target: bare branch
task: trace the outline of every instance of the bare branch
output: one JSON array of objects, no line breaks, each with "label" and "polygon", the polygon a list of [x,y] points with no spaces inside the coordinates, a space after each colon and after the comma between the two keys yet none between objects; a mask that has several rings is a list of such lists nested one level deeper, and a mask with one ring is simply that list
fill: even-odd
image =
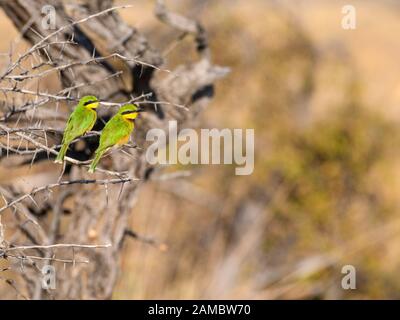
[{"label": "bare branch", "polygon": [[12,247],[5,249],[6,254],[7,253],[11,251],[21,250],[38,249],[45,249],[66,248],[107,248],[111,247],[111,244],[102,244],[98,245],[84,244],[68,244],[60,243],[62,244],[44,245],[40,245],[22,246],[18,246]]},{"label": "bare branch", "polygon": [[138,181],[140,179],[126,178],[119,178],[121,179],[99,180],[94,179],[88,180],[89,179],[84,179],[69,181],[62,181],[57,183],[51,184],[41,187],[35,188],[29,193],[23,195],[0,208],[0,216],[3,211],[11,207],[12,207],[26,199],[29,198],[33,200],[32,196],[42,191],[47,191],[53,189],[57,187],[70,185],[77,184],[95,184],[102,185],[126,183],[134,181]]}]

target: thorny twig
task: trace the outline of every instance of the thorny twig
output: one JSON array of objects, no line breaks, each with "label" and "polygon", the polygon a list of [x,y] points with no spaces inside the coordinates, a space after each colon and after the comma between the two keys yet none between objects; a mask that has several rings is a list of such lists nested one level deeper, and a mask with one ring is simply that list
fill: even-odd
[{"label": "thorny twig", "polygon": [[23,60],[30,55],[41,48],[46,41],[65,30],[66,29],[71,28],[75,26],[85,22],[89,20],[105,14],[109,12],[121,9],[132,7],[131,5],[125,5],[123,6],[117,6],[106,9],[102,11],[79,20],[66,25],[59,28],[55,31],[44,37],[27,51],[18,58],[7,70],[0,78],[0,80],[3,79],[11,73],[16,67],[20,65]]},{"label": "thorny twig", "polygon": [[[23,27],[17,26],[33,46],[13,61],[13,51],[9,53],[9,66],[0,77],[0,92],[3,99],[0,103],[0,150],[20,155],[18,159],[31,160],[31,167],[37,157],[56,155],[62,130],[67,112],[57,110],[67,102],[77,102],[80,96],[89,94],[94,87],[103,107],[117,107],[131,102],[153,106],[156,110],[159,105],[176,107],[178,110],[167,110],[167,116],[182,115],[186,119],[189,106],[201,107],[206,101],[197,104],[193,95],[206,85],[212,85],[222,72],[211,64],[205,31],[199,23],[168,11],[162,1],[157,1],[156,14],[160,19],[182,33],[195,35],[198,51],[204,64],[194,63],[194,68],[177,68],[172,71],[159,68],[161,55],[151,47],[135,28],[127,27],[103,36],[108,41],[110,36],[118,38],[118,52],[112,46],[103,57],[94,40],[93,54],[86,52],[86,47],[78,40],[76,30],[80,29],[88,41],[93,40],[80,24],[87,22],[90,27],[102,25],[100,19],[89,20],[110,13],[103,19],[112,18],[118,20],[115,10],[130,7],[129,5],[109,8],[103,11],[104,6],[93,6],[98,12],[70,23],[69,14],[60,9],[58,18],[62,26],[53,32],[41,29],[39,24],[32,24],[41,13],[37,8],[25,7],[23,2],[18,8],[6,5],[14,22],[13,16],[21,7]],[[99,169],[96,171],[116,179],[84,179],[83,170],[75,170],[76,166],[68,166],[65,173],[71,177],[69,181],[60,181],[37,187],[27,193],[25,184],[22,191],[12,185],[0,190],[4,203],[0,210],[0,219],[6,209],[10,209],[15,218],[12,222],[17,224],[11,242],[5,241],[0,221],[0,257],[17,259],[21,267],[22,275],[29,284],[37,277],[41,263],[89,263],[87,259],[75,259],[74,249],[86,249],[107,248],[112,245],[76,244],[72,242],[87,243],[91,228],[97,229],[97,222],[104,223],[103,230],[107,236],[101,238],[113,243],[112,249],[94,253],[90,249],[85,257],[94,257],[99,263],[114,264],[113,259],[125,235],[156,246],[161,250],[166,250],[166,245],[148,237],[142,236],[126,228],[126,213],[133,210],[129,201],[136,190],[136,185],[129,182],[140,180],[132,177],[142,177],[147,168],[140,157],[143,153],[138,148],[134,164],[124,157],[114,156],[113,160],[126,161],[121,167],[128,171],[120,172]],[[108,198],[117,188],[108,189],[110,184],[120,184],[121,190],[111,212],[105,209],[106,215],[98,209],[96,201],[86,201],[83,197],[94,194],[86,190],[100,188],[81,188],[75,204],[88,214],[73,217],[76,224],[70,224],[74,237],[67,237],[60,232],[60,220],[69,210],[63,206],[68,194],[77,191],[70,188],[62,189],[55,202],[49,205],[48,197],[54,189],[62,186],[92,184],[105,186],[107,201],[99,201],[99,207],[108,206]],[[125,87],[121,88],[119,75],[123,72],[105,67],[115,60],[128,65],[132,73],[142,68],[139,81],[134,77],[135,90],[127,92]],[[85,161],[92,151],[92,139],[84,138],[99,135],[99,132],[90,132],[77,140],[85,140],[85,147],[77,158],[65,157],[65,163],[86,167],[89,161]],[[58,76],[62,81],[62,89],[46,92],[40,82],[49,75]],[[94,295],[108,295],[116,278],[115,267],[110,267],[111,273],[106,282],[102,284],[103,291]],[[164,120],[145,115],[143,121],[146,128],[158,127]],[[154,70],[167,73],[167,81],[152,83]],[[170,180],[189,174],[186,172],[158,176],[158,180]],[[29,297],[40,298],[44,291],[36,282]],[[72,249],[72,259],[60,256],[59,250]],[[19,245],[21,234],[29,240],[30,244]],[[171,86],[175,80],[182,81],[178,91]],[[41,228],[42,218],[49,222],[45,232]],[[29,198],[35,206],[35,210],[31,209]],[[29,68],[27,63],[28,58],[32,60]],[[49,103],[53,103],[50,108],[45,108]],[[6,159],[12,162],[17,157]],[[42,195],[46,201],[38,200]],[[112,114],[110,109],[105,118]],[[65,165],[60,179],[64,176]],[[24,270],[24,264],[30,267]],[[93,283],[89,276],[91,288]],[[122,187],[128,185],[123,192]],[[15,243],[15,247],[8,244]]]},{"label": "thorny twig", "polygon": [[43,245],[36,245],[18,246],[12,247],[5,249],[5,253],[12,251],[18,250],[39,249],[45,249],[66,248],[107,248],[111,247],[111,244],[92,245],[90,244],[67,244],[61,243],[63,244]]},{"label": "thorny twig", "polygon": [[[46,151],[55,155],[59,153],[56,151],[52,148],[50,148],[39,142],[27,135],[21,132],[14,132],[14,134],[38,147],[38,148]],[[86,161],[80,161],[66,156],[64,159],[67,162],[77,165],[82,165],[88,167],[88,162]],[[98,168],[97,171],[111,175],[121,177],[125,176],[124,175],[124,174],[120,172],[111,171]],[[4,125],[0,124],[0,129],[8,133],[10,129]]]},{"label": "thorny twig", "polygon": [[19,203],[28,198],[33,199],[32,197],[36,194],[42,191],[54,189],[54,188],[67,185],[80,184],[97,184],[102,185],[126,183],[131,182],[135,180],[139,180],[140,179],[128,178],[121,178],[117,179],[104,180],[88,179],[84,179],[68,181],[62,181],[57,183],[51,184],[33,189],[30,193],[23,195],[15,199],[9,203],[0,208],[0,216],[3,211],[9,208],[14,206]]}]

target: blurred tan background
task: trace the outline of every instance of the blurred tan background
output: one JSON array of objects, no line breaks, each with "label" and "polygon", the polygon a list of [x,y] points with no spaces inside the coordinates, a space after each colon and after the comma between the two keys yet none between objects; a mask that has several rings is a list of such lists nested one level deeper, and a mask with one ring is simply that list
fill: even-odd
[{"label": "blurred tan background", "polygon": [[[357,10],[357,30],[344,30],[341,26],[343,2],[334,0],[271,1],[265,0],[243,0],[197,1],[169,0],[166,4],[175,10],[201,20],[208,31],[215,62],[233,69],[228,77],[218,83],[215,98],[210,107],[202,116],[201,128],[255,128],[255,172],[250,176],[234,176],[234,166],[179,166],[168,170],[191,170],[190,178],[151,182],[144,187],[131,217],[131,226],[138,234],[155,239],[156,246],[127,238],[125,246],[119,283],[114,293],[114,299],[176,299],[180,298],[251,299],[305,298],[309,299],[400,298],[400,282],[397,272],[400,267],[400,225],[399,206],[400,158],[399,147],[400,63],[400,43],[396,37],[400,30],[400,5],[395,1],[348,0]],[[152,0],[119,1],[135,5],[121,12],[125,19],[146,34],[156,47],[163,48],[178,34],[154,19]],[[186,38],[169,55],[169,67],[195,58],[191,40]],[[6,52],[17,33],[0,11],[0,30],[7,30],[1,33],[0,52]],[[341,289],[342,266],[352,264],[357,270],[357,290]]]}]

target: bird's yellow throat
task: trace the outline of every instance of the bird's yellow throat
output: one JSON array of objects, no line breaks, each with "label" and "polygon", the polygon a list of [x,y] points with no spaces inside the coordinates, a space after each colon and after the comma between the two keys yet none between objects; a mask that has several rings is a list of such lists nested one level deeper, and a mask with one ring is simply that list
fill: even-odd
[{"label": "bird's yellow throat", "polygon": [[133,120],[137,118],[138,114],[138,112],[130,112],[132,113],[127,113],[122,115],[123,118],[129,120]]},{"label": "bird's yellow throat", "polygon": [[90,109],[95,109],[99,106],[99,102],[97,101],[93,102],[92,102],[84,106],[87,108]]}]

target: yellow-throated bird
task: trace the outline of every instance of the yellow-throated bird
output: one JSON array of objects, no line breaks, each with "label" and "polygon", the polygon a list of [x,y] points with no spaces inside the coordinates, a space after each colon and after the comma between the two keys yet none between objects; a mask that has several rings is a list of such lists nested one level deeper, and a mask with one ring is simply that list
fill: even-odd
[{"label": "yellow-throated bird", "polygon": [[84,135],[88,131],[92,129],[95,123],[97,118],[97,114],[95,110],[98,107],[99,103],[98,99],[94,96],[85,96],[80,99],[78,104],[74,110],[71,114],[68,120],[64,133],[62,142],[62,146],[55,161],[57,163],[62,163],[67,150],[69,145],[72,141],[78,137]]},{"label": "yellow-throated bird", "polygon": [[113,116],[107,123],[104,128],[101,134],[98,148],[95,152],[95,156],[93,160],[89,169],[90,174],[94,172],[96,167],[102,156],[107,150],[115,145],[122,145],[128,142],[130,135],[134,128],[134,121],[137,117],[139,112],[144,111],[133,104],[128,104],[123,106],[119,109],[118,113]]}]

